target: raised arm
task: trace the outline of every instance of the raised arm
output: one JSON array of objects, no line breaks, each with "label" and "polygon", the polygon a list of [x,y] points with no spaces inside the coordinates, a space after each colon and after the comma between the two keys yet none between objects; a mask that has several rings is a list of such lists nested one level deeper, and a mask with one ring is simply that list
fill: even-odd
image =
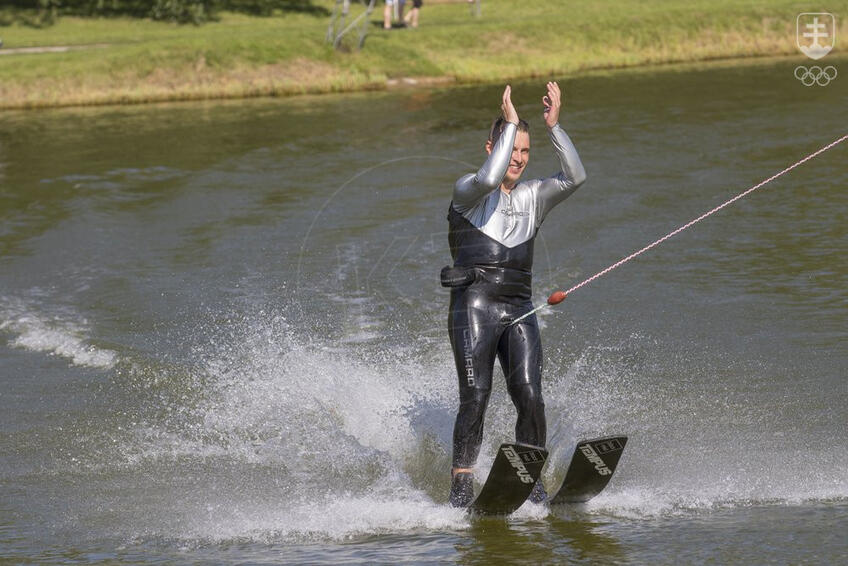
[{"label": "raised arm", "polygon": [[559,86],[555,83],[548,82],[548,94],[543,98],[545,123],[548,127],[550,138],[560,162],[561,170],[556,176],[541,180],[537,194],[537,223],[540,224],[550,210],[569,196],[586,180],[586,174],[577,152],[569,137],[558,122],[561,100]]},{"label": "raised arm", "polygon": [[490,148],[489,156],[486,161],[476,174],[468,174],[460,178],[455,185],[453,193],[453,206],[458,212],[462,213],[470,209],[491,192],[500,186],[510,161],[518,122],[518,115],[511,101],[511,89],[508,84],[504,91],[501,108],[503,116],[508,122],[494,146]]}]

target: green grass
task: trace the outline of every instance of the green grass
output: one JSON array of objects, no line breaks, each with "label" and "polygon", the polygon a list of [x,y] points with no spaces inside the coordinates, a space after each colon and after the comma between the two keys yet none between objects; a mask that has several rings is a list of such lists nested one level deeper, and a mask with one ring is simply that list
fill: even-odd
[{"label": "green grass", "polygon": [[[0,55],[0,108],[27,107],[327,92],[385,87],[387,79],[399,77],[424,77],[463,82],[489,82],[536,76],[557,77],[594,69],[733,58],[799,54],[795,45],[795,17],[799,12],[820,10],[812,3],[780,0],[687,0],[618,0],[583,2],[555,2],[539,0],[484,0],[482,18],[471,17],[466,3],[424,3],[420,29],[384,31],[372,25],[364,49],[335,51],[323,41],[329,18],[298,13],[265,18],[223,13],[219,21],[200,26],[180,25],[145,20],[61,18],[54,26],[39,28],[18,25],[0,26],[4,49],[33,46],[110,44],[105,47],[59,53]],[[829,3],[841,26],[837,36],[847,32],[848,0]],[[377,24],[382,18],[382,1],[370,18]],[[318,1],[329,9],[332,1]]]}]

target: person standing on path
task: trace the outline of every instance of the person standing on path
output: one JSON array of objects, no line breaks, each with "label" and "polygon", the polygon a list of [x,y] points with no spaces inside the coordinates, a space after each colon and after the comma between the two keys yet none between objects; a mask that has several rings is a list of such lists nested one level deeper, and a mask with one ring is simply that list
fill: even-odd
[{"label": "person standing on path", "polygon": [[404,18],[404,21],[407,26],[411,26],[413,28],[417,28],[419,21],[419,13],[423,3],[423,0],[413,0],[413,7]]},{"label": "person standing on path", "polygon": [[383,28],[386,30],[391,30],[392,26],[393,12],[396,5],[397,7],[397,15],[399,20],[403,21],[403,11],[405,0],[385,0],[383,24]]}]

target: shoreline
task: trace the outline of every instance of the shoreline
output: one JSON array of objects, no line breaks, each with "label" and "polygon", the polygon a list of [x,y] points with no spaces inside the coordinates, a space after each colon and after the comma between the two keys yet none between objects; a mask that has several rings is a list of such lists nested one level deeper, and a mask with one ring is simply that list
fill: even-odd
[{"label": "shoreline", "polygon": [[[176,91],[144,94],[136,96],[114,92],[104,91],[87,99],[83,98],[36,102],[26,101],[16,102],[0,101],[0,110],[39,110],[80,107],[117,106],[224,100],[242,100],[258,98],[290,98],[308,95],[347,94],[378,91],[390,91],[505,83],[513,81],[523,81],[542,76],[542,73],[535,72],[524,75],[508,76],[483,80],[460,79],[454,76],[414,76],[386,78],[381,81],[366,82],[344,86],[304,85],[292,89],[283,84],[280,88],[256,87],[247,83],[242,90],[230,88]],[[798,56],[785,54],[753,55],[653,62],[630,65],[605,65],[583,68],[573,72],[549,75],[556,79],[566,79],[585,74],[590,75],[625,72],[648,72],[697,67],[722,67],[743,66],[751,64],[765,64],[793,59],[803,62]]]}]

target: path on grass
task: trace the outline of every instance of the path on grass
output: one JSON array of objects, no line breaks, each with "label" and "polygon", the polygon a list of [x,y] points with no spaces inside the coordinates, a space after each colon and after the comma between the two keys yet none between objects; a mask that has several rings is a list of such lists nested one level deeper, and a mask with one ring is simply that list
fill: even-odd
[{"label": "path on grass", "polygon": [[50,53],[65,52],[73,50],[95,49],[102,48],[106,48],[111,46],[111,44],[105,43],[97,43],[97,44],[62,46],[52,46],[30,47],[14,48],[8,49],[0,48],[0,55],[26,54],[41,53]]}]

